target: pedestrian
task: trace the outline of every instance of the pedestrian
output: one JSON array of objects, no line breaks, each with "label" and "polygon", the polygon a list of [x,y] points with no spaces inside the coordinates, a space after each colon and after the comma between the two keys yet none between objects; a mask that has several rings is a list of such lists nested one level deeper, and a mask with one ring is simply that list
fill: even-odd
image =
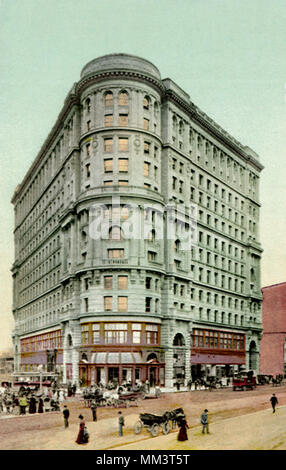
[{"label": "pedestrian", "polygon": [[75,442],[78,444],[85,444],[88,442],[89,438],[89,437],[85,424],[84,418],[80,413],[79,417],[80,421],[79,428],[79,432],[77,438]]},{"label": "pedestrian", "polygon": [[92,411],[93,421],[97,421],[97,405],[95,400],[92,401],[90,406]]},{"label": "pedestrian", "polygon": [[208,418],[208,411],[209,410],[205,409],[201,416],[202,432],[204,434],[205,434],[205,429],[207,433],[209,433]]},{"label": "pedestrian", "polygon": [[19,400],[20,411],[20,415],[25,415],[26,413],[26,408],[28,404],[27,400],[26,395],[24,395],[20,397]]},{"label": "pedestrian", "polygon": [[30,398],[29,403],[29,414],[35,414],[36,412],[36,400],[33,394],[32,395]]},{"label": "pedestrian", "polygon": [[275,408],[278,403],[278,400],[274,392],[272,396],[270,399],[271,405],[272,405],[273,413],[275,413]]},{"label": "pedestrian", "polygon": [[64,427],[67,428],[69,427],[69,417],[70,413],[69,410],[65,404],[64,406],[63,412],[64,420]]},{"label": "pedestrian", "polygon": [[72,396],[75,396],[77,387],[75,383],[74,383],[72,387]]},{"label": "pedestrian", "polygon": [[150,383],[148,379],[145,381],[146,389],[147,393],[151,392],[150,391]]},{"label": "pedestrian", "polygon": [[123,426],[125,425],[124,418],[121,411],[119,411],[118,414],[119,415],[118,422],[119,427],[118,434],[120,437],[123,436]]},{"label": "pedestrian", "polygon": [[44,403],[42,397],[42,396],[39,397],[38,408],[38,413],[43,413]]},{"label": "pedestrian", "polygon": [[181,419],[179,423],[178,423],[180,430],[179,428],[179,432],[177,438],[178,441],[183,441],[188,440],[187,430],[189,427],[185,419]]}]

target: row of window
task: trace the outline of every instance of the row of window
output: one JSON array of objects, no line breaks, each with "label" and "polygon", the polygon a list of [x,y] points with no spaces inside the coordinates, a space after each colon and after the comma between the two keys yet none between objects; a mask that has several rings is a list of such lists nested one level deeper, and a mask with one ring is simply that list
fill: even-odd
[{"label": "row of window", "polygon": [[194,329],[192,336],[192,346],[195,348],[218,349],[241,350],[241,351],[245,350],[245,336],[241,334],[229,333],[217,331]]},{"label": "row of window", "polygon": [[27,338],[21,339],[20,346],[21,344],[21,352],[30,352],[43,351],[49,349],[55,349],[63,347],[63,339],[61,330],[51,332]]},{"label": "row of window", "polygon": [[82,325],[82,344],[86,345],[93,344],[136,344],[159,345],[159,337],[160,329],[159,325],[154,324],[134,323],[91,323]]}]

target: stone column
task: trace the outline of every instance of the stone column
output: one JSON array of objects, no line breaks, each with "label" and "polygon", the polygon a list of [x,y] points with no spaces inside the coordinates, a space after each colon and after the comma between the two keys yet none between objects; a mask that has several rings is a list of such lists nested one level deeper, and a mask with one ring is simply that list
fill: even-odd
[{"label": "stone column", "polygon": [[172,388],[173,386],[173,349],[171,346],[166,350],[165,355],[165,387]]}]

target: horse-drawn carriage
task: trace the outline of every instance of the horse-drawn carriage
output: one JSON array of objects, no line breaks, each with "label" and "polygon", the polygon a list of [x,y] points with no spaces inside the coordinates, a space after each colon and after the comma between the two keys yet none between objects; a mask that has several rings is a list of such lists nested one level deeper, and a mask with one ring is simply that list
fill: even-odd
[{"label": "horse-drawn carriage", "polygon": [[162,415],[156,415],[149,413],[140,413],[139,418],[134,427],[134,433],[137,434],[141,433],[142,429],[146,428],[149,433],[155,438],[158,434],[161,427],[163,434],[168,434],[170,431],[170,420],[172,423],[172,429],[179,423],[181,419],[185,418],[185,414],[183,408],[179,408],[171,411],[167,411]]},{"label": "horse-drawn carriage", "polygon": [[98,407],[105,407],[109,406],[114,407],[119,407],[123,406],[128,407],[132,405],[138,406],[141,400],[145,398],[145,392],[142,390],[127,390],[119,386],[116,390],[112,389],[105,390],[101,388],[98,388],[94,390],[85,390],[83,393],[84,402],[86,407],[90,407],[92,401],[94,401]]}]

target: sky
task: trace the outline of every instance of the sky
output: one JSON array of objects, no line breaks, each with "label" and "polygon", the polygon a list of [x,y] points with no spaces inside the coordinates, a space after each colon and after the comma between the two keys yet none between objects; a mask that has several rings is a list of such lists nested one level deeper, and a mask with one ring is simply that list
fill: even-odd
[{"label": "sky", "polygon": [[192,101],[244,145],[248,145],[258,153],[264,168],[261,178],[261,198],[260,239],[264,250],[262,260],[262,287],[286,281],[286,187],[285,183],[286,167],[286,0],[0,0],[0,226],[1,259],[0,264],[0,352],[12,347],[11,334],[13,329],[11,268],[14,256],[13,237],[14,216],[11,200],[15,188],[22,180],[53,125],[74,82],[79,80],[81,70],[86,63],[99,56],[112,53],[127,53],[146,58],[159,68],[162,78],[170,78],[189,94]]}]

